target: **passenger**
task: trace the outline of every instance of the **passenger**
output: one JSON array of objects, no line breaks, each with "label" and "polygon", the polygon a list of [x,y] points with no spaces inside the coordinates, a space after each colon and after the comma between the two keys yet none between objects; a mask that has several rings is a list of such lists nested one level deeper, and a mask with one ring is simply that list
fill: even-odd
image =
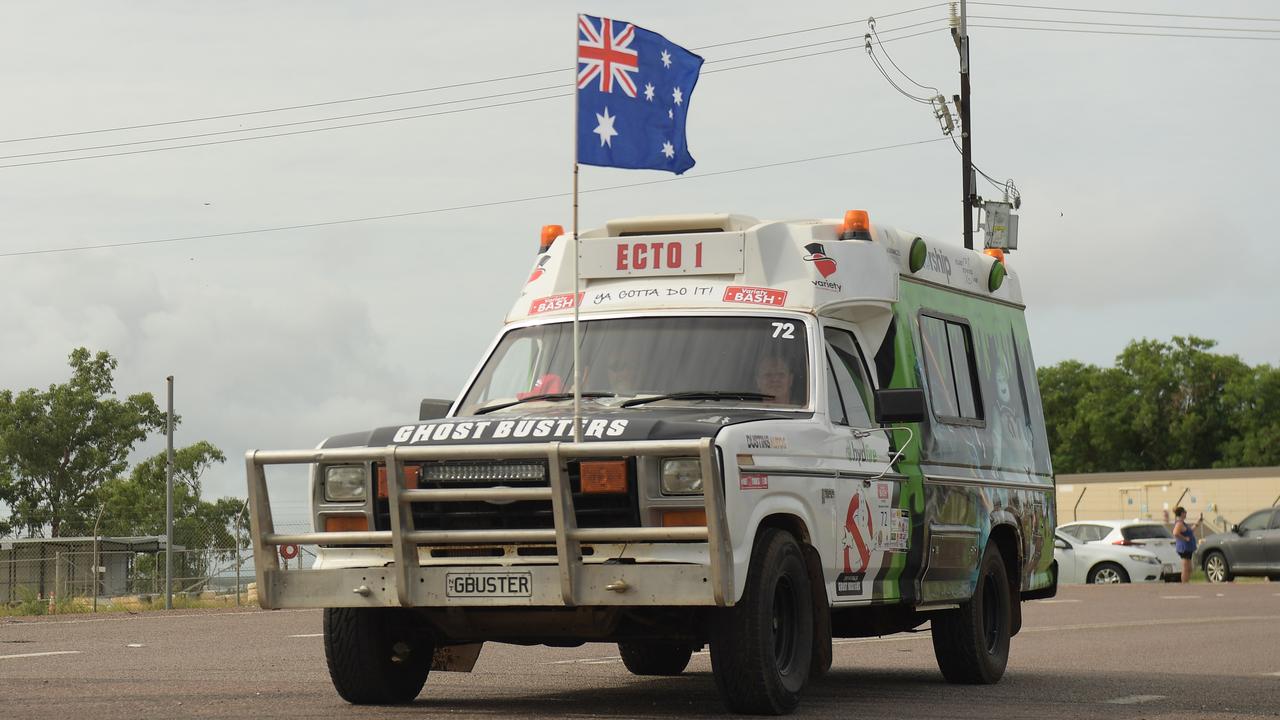
[{"label": "passenger", "polygon": [[1181,577],[1181,583],[1187,583],[1190,579],[1192,558],[1197,546],[1196,533],[1203,521],[1203,513],[1200,514],[1199,518],[1193,527],[1188,526],[1186,520],[1186,509],[1179,505],[1175,510],[1175,521],[1173,532],[1177,554],[1182,558]]},{"label": "passenger", "polygon": [[763,357],[756,368],[756,382],[759,392],[768,396],[765,401],[773,404],[790,405],[797,405],[801,404],[797,397],[795,376],[786,360],[780,356],[771,354]]},{"label": "passenger", "polygon": [[639,374],[635,360],[626,352],[615,352],[609,358],[606,366],[608,386],[604,390],[620,395],[635,395],[640,391],[639,380]]}]

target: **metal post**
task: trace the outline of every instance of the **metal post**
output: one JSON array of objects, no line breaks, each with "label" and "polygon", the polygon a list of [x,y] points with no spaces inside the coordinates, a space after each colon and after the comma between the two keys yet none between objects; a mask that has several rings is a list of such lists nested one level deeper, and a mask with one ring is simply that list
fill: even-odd
[{"label": "metal post", "polygon": [[964,243],[965,249],[973,249],[973,208],[975,203],[973,183],[971,118],[970,113],[970,87],[969,42],[967,31],[967,12],[965,0],[960,0],[960,24],[958,40],[960,60],[960,118],[961,122]]},{"label": "metal post", "polygon": [[[573,140],[574,150],[572,208],[572,236],[573,302],[572,336],[573,350],[573,422],[574,430],[573,439],[575,443],[582,443],[581,394],[580,351],[579,284],[579,268],[578,264],[579,248],[579,198],[578,127],[579,105],[578,93],[575,88],[573,118],[574,136]],[[578,41],[579,26],[582,16],[578,15],[575,24],[575,49]]]},{"label": "metal post", "polygon": [[96,613],[99,590],[98,577],[100,564],[99,541],[99,532],[100,522],[105,505],[100,507],[94,527],[92,581],[93,592],[92,607],[92,611]]},{"label": "metal post", "polygon": [[1078,507],[1084,496],[1087,492],[1088,486],[1084,486],[1073,508],[1073,521],[1078,521]]},{"label": "metal post", "polygon": [[167,385],[167,410],[166,425],[167,447],[166,486],[166,536],[165,559],[165,610],[172,609],[172,571],[173,559],[172,555],[173,537],[173,468],[174,462],[173,439],[173,386],[174,376],[166,377]]},{"label": "metal post", "polygon": [[241,604],[241,587],[242,553],[241,528],[242,523],[243,513],[247,506],[248,500],[237,515],[235,520],[236,538],[236,596],[235,603],[238,608]]},{"label": "metal post", "polygon": [[55,615],[57,611],[57,603],[62,593],[62,555],[61,551],[55,551],[55,568],[53,589],[52,596],[52,611]]}]

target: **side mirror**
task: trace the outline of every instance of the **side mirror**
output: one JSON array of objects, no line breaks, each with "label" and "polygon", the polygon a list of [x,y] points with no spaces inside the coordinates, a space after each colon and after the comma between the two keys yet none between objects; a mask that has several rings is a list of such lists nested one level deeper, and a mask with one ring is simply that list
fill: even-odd
[{"label": "side mirror", "polygon": [[452,406],[452,401],[439,399],[423,399],[420,404],[419,420],[422,421],[442,418],[446,416],[450,407]]},{"label": "side mirror", "polygon": [[1056,549],[1070,550],[1072,549],[1070,544],[1066,541],[1060,538],[1055,538],[1055,541],[1054,545]]},{"label": "side mirror", "polygon": [[875,390],[875,422],[879,424],[921,422],[926,418],[927,412],[924,390],[917,388],[901,388]]},{"label": "side mirror", "polygon": [[1238,535],[1243,535],[1244,533],[1238,524],[1231,525],[1231,532]]}]

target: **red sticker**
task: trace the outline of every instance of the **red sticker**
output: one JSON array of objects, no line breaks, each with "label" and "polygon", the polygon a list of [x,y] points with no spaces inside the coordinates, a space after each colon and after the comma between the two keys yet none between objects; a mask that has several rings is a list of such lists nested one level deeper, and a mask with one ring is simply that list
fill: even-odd
[{"label": "red sticker", "polygon": [[755,490],[768,489],[768,476],[764,474],[744,474],[740,476],[740,490]]},{"label": "red sticker", "polygon": [[[530,306],[529,314],[534,315],[542,313],[571,309],[575,306],[574,297],[573,293],[566,293],[535,299]],[[577,296],[577,304],[581,303],[585,293],[580,291]]]},{"label": "red sticker", "polygon": [[736,286],[730,286],[725,289],[723,301],[727,302],[776,306],[784,306],[787,295],[787,291],[767,288]]}]

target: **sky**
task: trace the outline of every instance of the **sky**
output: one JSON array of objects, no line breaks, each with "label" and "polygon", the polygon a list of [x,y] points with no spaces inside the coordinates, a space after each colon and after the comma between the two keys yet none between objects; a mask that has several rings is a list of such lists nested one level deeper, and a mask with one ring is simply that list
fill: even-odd
[{"label": "sky", "polygon": [[[592,228],[615,216],[731,211],[764,219],[835,218],[856,207],[878,221],[945,242],[962,242],[960,158],[927,106],[905,97],[880,75],[862,46],[869,16],[886,42],[877,52],[898,85],[919,95],[958,93],[958,63],[941,4],[906,2],[332,2],[10,2],[0,41],[0,349],[0,387],[16,390],[66,381],[71,349],[107,350],[118,359],[117,392],[152,392],[163,407],[166,375],[175,375],[176,445],[209,440],[230,457],[204,477],[206,497],[245,496],[243,451],[312,447],[326,436],[414,419],[422,397],[454,398],[497,332],[533,263],[541,225],[571,221],[573,25],[577,11],[635,22],[703,55],[708,60],[690,101],[688,139],[697,166],[684,175],[583,167],[580,226]],[[1070,359],[1107,366],[1132,339],[1198,335],[1251,363],[1280,363],[1280,289],[1273,279],[1273,197],[1280,183],[1274,127],[1280,101],[1267,77],[1280,63],[1280,5],[1270,1],[1133,0],[1123,14],[970,3],[974,163],[1000,182],[1011,177],[1022,193],[1019,248],[1008,261],[1021,275],[1036,362],[1042,366]],[[276,498],[277,518],[305,519],[304,493],[292,479]],[[1054,7],[1110,11],[1114,4],[1055,0]],[[163,436],[138,446],[138,458],[163,450]],[[1000,191],[982,182],[978,192],[994,200]]]}]

